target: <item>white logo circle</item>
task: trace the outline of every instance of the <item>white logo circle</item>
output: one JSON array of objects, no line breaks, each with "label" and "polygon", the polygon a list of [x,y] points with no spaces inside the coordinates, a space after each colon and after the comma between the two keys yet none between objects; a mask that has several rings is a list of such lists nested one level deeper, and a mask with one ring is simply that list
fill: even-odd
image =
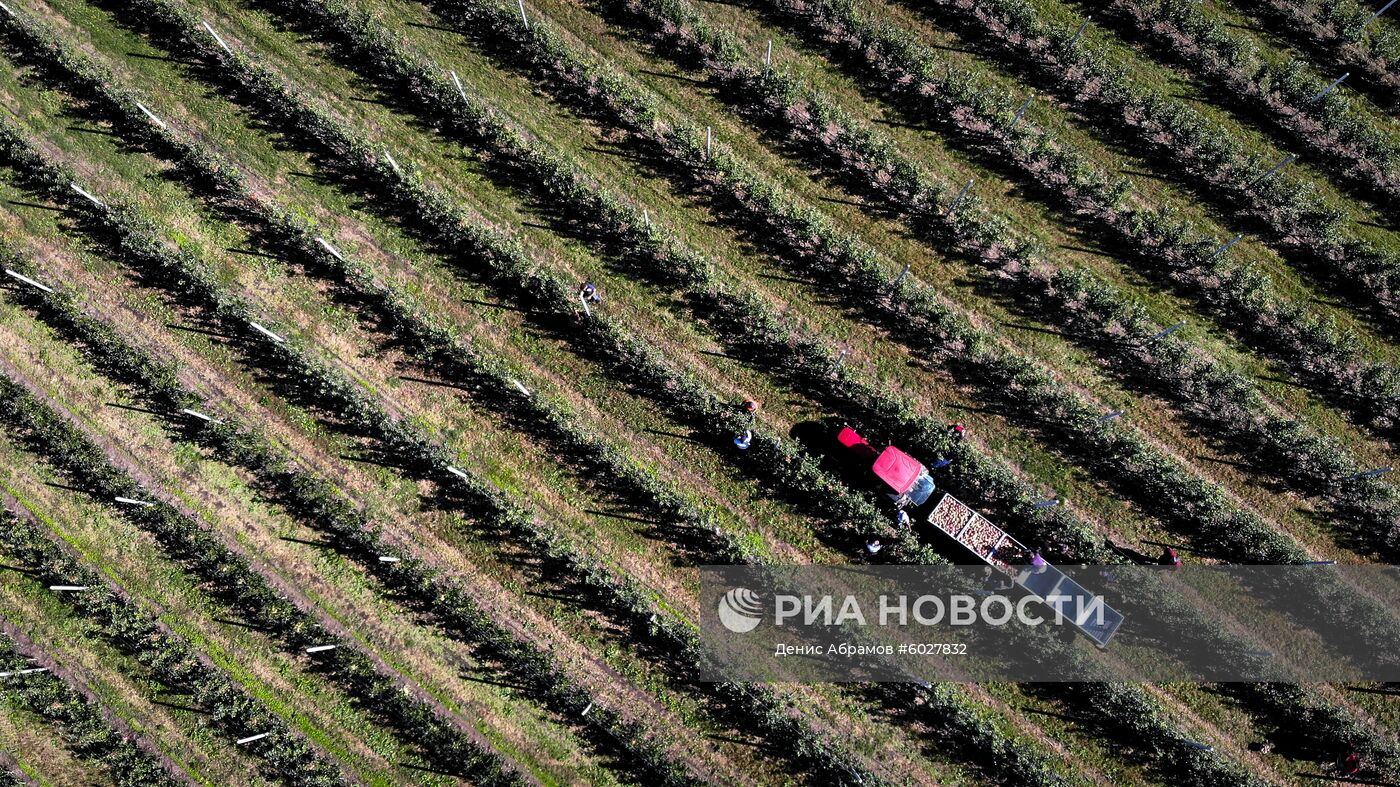
[{"label": "white logo circle", "polygon": [[718,603],[718,614],[720,621],[725,628],[734,633],[746,633],[755,629],[762,621],[764,607],[758,593],[745,588],[734,588],[721,597]]}]

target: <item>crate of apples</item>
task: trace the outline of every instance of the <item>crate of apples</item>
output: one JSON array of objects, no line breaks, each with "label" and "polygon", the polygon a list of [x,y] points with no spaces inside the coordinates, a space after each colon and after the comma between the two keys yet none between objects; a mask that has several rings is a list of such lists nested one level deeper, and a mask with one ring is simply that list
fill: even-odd
[{"label": "crate of apples", "polygon": [[969,508],[951,499],[945,497],[930,514],[929,521],[937,527],[955,537],[960,533],[972,512]]},{"label": "crate of apples", "polygon": [[974,515],[973,520],[964,532],[960,540],[980,556],[986,556],[995,547],[1005,534],[1002,530],[979,515]]}]

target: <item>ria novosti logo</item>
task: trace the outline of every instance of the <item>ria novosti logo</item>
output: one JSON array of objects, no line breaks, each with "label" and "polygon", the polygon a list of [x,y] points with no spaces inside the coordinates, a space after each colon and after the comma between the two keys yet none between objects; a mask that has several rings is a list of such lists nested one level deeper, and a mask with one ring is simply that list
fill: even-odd
[{"label": "ria novosti logo", "polygon": [[746,633],[755,629],[762,621],[766,609],[757,593],[746,588],[738,587],[730,590],[721,597],[718,603],[718,616],[721,623],[725,628],[734,633]]},{"label": "ria novosti logo", "polygon": [[[1018,599],[994,592],[979,596],[963,594],[880,595],[872,601],[865,598],[865,607],[857,596],[776,594],[771,611],[758,592],[745,587],[735,587],[722,594],[717,605],[718,618],[724,627],[735,634],[753,632],[770,613],[776,627],[836,627],[872,625],[903,628],[912,625],[930,627],[940,625],[964,626],[985,625],[1002,627],[1014,619],[1027,626],[1037,626],[1045,623],[1104,626],[1106,605],[1102,596],[1052,593],[1042,598],[1028,594]],[[1053,615],[1051,622],[1033,611],[1041,604],[1048,606]]]}]

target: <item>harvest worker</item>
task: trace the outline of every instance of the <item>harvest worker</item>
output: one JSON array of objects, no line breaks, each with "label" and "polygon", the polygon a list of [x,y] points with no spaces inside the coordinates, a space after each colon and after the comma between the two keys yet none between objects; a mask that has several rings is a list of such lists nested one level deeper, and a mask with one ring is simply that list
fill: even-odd
[{"label": "harvest worker", "polygon": [[751,430],[747,430],[743,433],[735,437],[734,443],[739,449],[744,450],[748,449],[750,446],[752,438],[752,434]]},{"label": "harvest worker", "polygon": [[865,549],[868,555],[872,557],[879,553],[884,548],[879,539],[873,539],[866,544]]},{"label": "harvest worker", "polygon": [[983,576],[979,595],[986,595],[1010,589],[1014,584],[1012,580],[999,572],[994,570],[990,565],[983,568]]},{"label": "harvest worker", "polygon": [[1039,574],[1044,572],[1046,566],[1048,566],[1048,563],[1040,554],[1039,550],[1036,550],[1031,553],[1030,563],[1034,570],[1033,573]]},{"label": "harvest worker", "polygon": [[911,523],[911,518],[907,511],[901,510],[896,513],[896,525],[899,527],[909,527]]},{"label": "harvest worker", "polygon": [[756,414],[762,404],[755,400],[750,399],[742,402],[740,406],[741,411],[752,419]]},{"label": "harvest worker", "polygon": [[585,281],[580,288],[580,297],[584,302],[601,303],[601,298],[594,283]]},{"label": "harvest worker", "polygon": [[1359,753],[1354,749],[1350,749],[1338,762],[1338,769],[1342,775],[1349,776],[1355,776],[1359,774],[1361,770],[1361,761]]},{"label": "harvest worker", "polygon": [[954,443],[960,443],[964,441],[966,433],[965,425],[959,422],[954,422],[949,424],[949,435]]}]

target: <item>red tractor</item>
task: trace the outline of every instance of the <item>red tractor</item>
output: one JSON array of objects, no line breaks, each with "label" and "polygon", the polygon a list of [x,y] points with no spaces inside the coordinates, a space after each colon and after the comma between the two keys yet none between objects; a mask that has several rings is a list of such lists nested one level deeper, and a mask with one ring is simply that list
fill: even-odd
[{"label": "red tractor", "polygon": [[847,425],[841,429],[837,436],[838,442],[864,460],[871,462],[871,471],[882,482],[886,496],[900,509],[920,506],[927,502],[936,488],[927,468],[911,456],[892,445],[879,452],[873,446]]}]

